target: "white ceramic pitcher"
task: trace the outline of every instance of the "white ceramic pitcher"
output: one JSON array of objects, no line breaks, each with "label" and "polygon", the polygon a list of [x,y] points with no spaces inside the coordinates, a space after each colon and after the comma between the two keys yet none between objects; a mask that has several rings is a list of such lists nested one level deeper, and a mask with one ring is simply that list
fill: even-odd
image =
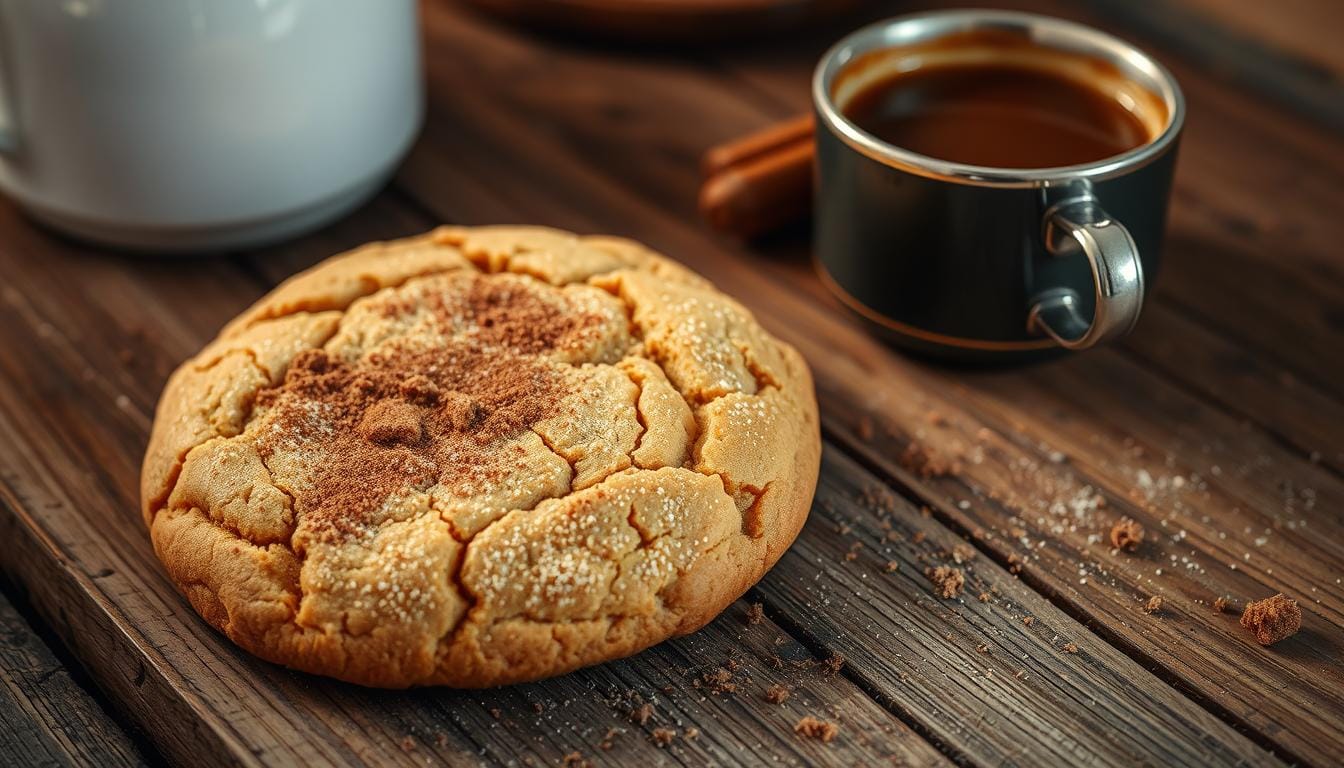
[{"label": "white ceramic pitcher", "polygon": [[415,0],[0,0],[0,188],[38,219],[83,238],[133,249],[184,252],[254,246],[312,229],[357,205],[383,183],[416,136],[423,114],[423,87]]}]

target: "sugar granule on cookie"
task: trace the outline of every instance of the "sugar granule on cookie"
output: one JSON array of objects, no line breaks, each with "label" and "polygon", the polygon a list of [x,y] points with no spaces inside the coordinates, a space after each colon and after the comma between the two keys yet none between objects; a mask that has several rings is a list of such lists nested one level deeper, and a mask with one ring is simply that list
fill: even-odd
[{"label": "sugar granule on cookie", "polygon": [[1301,628],[1302,610],[1296,601],[1279,593],[1269,598],[1248,603],[1240,619],[1241,625],[1252,632],[1261,645],[1267,646],[1288,638]]},{"label": "sugar granule on cookie", "polygon": [[934,591],[937,596],[946,599],[953,599],[960,595],[965,583],[964,573],[959,569],[946,566],[939,566],[927,570],[926,574],[934,586]]},{"label": "sugar granule on cookie", "polygon": [[[631,241],[531,227],[444,228],[427,235],[361,247],[294,276],[229,323],[212,342],[170,376],[159,403],[141,474],[141,503],[156,556],[202,618],[244,649],[275,664],[365,685],[486,687],[544,678],[631,654],[706,625],[760,579],[795,539],[810,509],[820,459],[819,421],[810,373],[798,352],[767,333],[746,309],[682,266]],[[609,632],[607,618],[631,631]]]},{"label": "sugar granule on cookie", "polygon": [[824,743],[830,743],[838,735],[839,727],[833,723],[817,719],[809,714],[801,718],[794,726],[794,731],[802,736],[820,741]]},{"label": "sugar granule on cookie", "polygon": [[1131,552],[1137,550],[1145,538],[1145,529],[1141,524],[1129,517],[1121,517],[1113,526],[1110,532],[1110,539],[1113,546],[1118,549]]}]

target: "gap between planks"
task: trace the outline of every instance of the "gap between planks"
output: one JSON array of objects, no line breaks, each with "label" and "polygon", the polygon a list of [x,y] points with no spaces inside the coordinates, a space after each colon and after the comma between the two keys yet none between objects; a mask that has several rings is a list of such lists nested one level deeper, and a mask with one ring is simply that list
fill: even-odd
[{"label": "gap between planks", "polygon": [[[444,174],[436,161],[417,167],[413,161],[412,167],[403,172],[400,183],[411,189],[434,210],[453,213],[454,218],[460,218],[465,210],[469,218],[482,219],[481,211],[495,210],[495,215],[485,214],[487,220],[498,218],[500,208],[490,200],[477,196],[469,200],[461,194],[474,195],[476,187],[470,183],[472,168],[466,167]],[[476,105],[469,118],[465,118],[460,110],[455,111],[455,119],[450,121],[454,127],[454,138],[463,137],[470,145],[471,137],[481,128],[472,124],[485,118],[485,123],[493,138],[508,142],[515,152],[527,157],[533,145],[550,146],[545,150],[546,162],[532,166],[533,172],[540,171],[553,172],[553,166],[560,166],[567,171],[572,164],[565,161],[566,149],[554,147],[558,135],[562,147],[567,139],[561,118],[557,117],[553,127],[545,133],[545,139],[535,136],[523,136],[502,120],[490,118]],[[585,170],[567,181],[551,186],[564,190],[571,203],[557,205],[555,200],[542,201],[534,196],[524,195],[524,200],[514,200],[511,208],[516,211],[519,206],[532,211],[533,217],[553,221],[563,211],[562,222],[579,222],[595,229],[611,229],[602,225],[603,216],[596,217],[587,209],[574,209],[573,198],[590,199],[599,207],[616,199],[605,194],[611,182],[594,178],[594,172]],[[627,221],[640,221],[642,229],[657,233],[655,241],[662,240],[666,250],[678,255],[698,252],[718,253],[717,245],[706,248],[704,238],[686,236],[673,232],[654,216],[652,220],[643,206],[619,203],[612,205],[606,217],[618,216]],[[515,169],[511,169],[511,163],[526,165],[525,161],[515,157],[505,158],[494,156],[490,150],[476,144],[467,154],[473,156],[492,157],[494,162],[483,160],[484,164],[492,169],[492,174],[508,178]],[[452,149],[420,147],[419,154],[421,161],[446,157]],[[565,70],[565,62],[556,57],[549,60],[548,66],[567,79],[582,73]],[[692,264],[722,277],[723,270],[708,269],[703,259]],[[440,104],[437,111],[432,109],[431,127],[436,120],[446,117]],[[441,171],[433,184],[428,181],[431,177],[424,175],[437,167]],[[453,185],[462,183],[468,180],[464,189],[451,190]],[[628,194],[632,189],[628,184],[620,184],[622,191]],[[665,247],[669,242],[679,243],[680,248]],[[499,51],[501,61],[507,59],[506,51]],[[572,182],[581,181],[584,186],[575,189]],[[448,201],[455,201],[456,209],[447,207]],[[470,49],[470,45],[464,44],[456,47]],[[453,153],[461,157],[461,147]],[[1232,642],[1242,642],[1244,638],[1237,637]],[[431,82],[436,71],[431,67]],[[822,322],[821,327],[836,324]],[[461,100],[466,97],[458,91]],[[516,72],[526,71],[515,67]],[[570,223],[577,228],[584,227]],[[507,98],[503,102],[507,107]]]},{"label": "gap between planks", "polygon": [[[97,372],[115,364],[116,345],[87,346],[62,341],[84,337],[68,317],[44,317],[36,304],[25,321],[3,325],[13,332],[28,330],[33,321],[52,326],[37,345],[7,346],[0,368],[19,385],[6,390],[12,399],[0,413],[5,434],[27,435],[31,461],[23,459],[16,444],[0,446],[15,474],[0,485],[5,528],[13,528],[17,545],[3,565],[32,590],[46,619],[75,647],[102,684],[146,726],[169,755],[184,761],[205,756],[251,764],[265,757],[319,763],[349,760],[349,749],[390,760],[412,760],[398,745],[406,720],[423,726],[434,713],[420,705],[443,698],[555,697],[557,691],[570,690],[575,724],[601,723],[609,704],[579,697],[585,686],[608,688],[661,673],[676,688],[682,713],[698,722],[770,720],[771,729],[704,733],[704,742],[676,746],[691,760],[746,761],[755,745],[746,738],[767,736],[774,752],[799,763],[840,764],[869,763],[891,757],[922,763],[938,762],[938,753],[842,678],[824,685],[803,680],[796,706],[811,703],[836,711],[859,732],[886,733],[888,739],[822,746],[799,740],[783,715],[749,698],[744,714],[734,714],[735,703],[695,697],[689,679],[679,675],[677,660],[708,658],[714,648],[730,647],[719,628],[627,661],[504,692],[421,694],[378,693],[282,671],[238,651],[203,624],[166,585],[140,525],[118,525],[118,508],[135,509],[133,472],[113,469],[108,490],[82,470],[93,446],[122,446],[123,469],[144,439],[139,420],[130,420],[132,436],[117,437],[116,419],[83,418],[91,433],[74,443],[58,438],[67,431],[51,418],[59,409],[112,410],[115,390]],[[472,743],[471,750],[490,746],[501,763],[518,750],[549,762],[559,761],[569,735],[538,731],[550,746],[513,745],[518,734],[500,728],[498,738]],[[650,745],[646,731],[616,750],[629,759],[655,763],[672,757]],[[783,637],[783,648],[802,646],[767,623],[759,628],[760,641]],[[44,387],[60,394],[40,410],[22,407]],[[454,732],[458,740],[495,726],[476,718]],[[66,472],[37,464],[38,456],[68,456]],[[12,264],[19,283],[33,287],[24,272],[50,266]],[[305,715],[290,712],[299,701],[323,724],[314,731]],[[594,750],[605,729],[575,735]],[[189,290],[167,295],[169,306],[192,301]],[[60,345],[76,354],[47,357],[47,345]],[[89,313],[82,330],[99,329],[104,321]],[[783,679],[758,663],[757,680]],[[269,716],[254,706],[273,701],[280,709]],[[443,753],[444,747],[431,732],[433,742],[420,749]],[[740,601],[722,621],[731,621],[746,608]],[[65,296],[81,307],[97,307],[99,302]],[[65,547],[72,535],[84,540],[74,552]],[[148,317],[153,310],[138,306],[125,311]],[[369,734],[337,736],[352,729],[374,729]],[[343,249],[330,243],[319,247],[326,255]],[[97,294],[106,284],[84,286]],[[30,371],[24,379],[14,379],[21,368]],[[297,735],[307,726],[311,742]],[[103,576],[80,575],[78,567]],[[68,393],[56,382],[73,384]]]}]

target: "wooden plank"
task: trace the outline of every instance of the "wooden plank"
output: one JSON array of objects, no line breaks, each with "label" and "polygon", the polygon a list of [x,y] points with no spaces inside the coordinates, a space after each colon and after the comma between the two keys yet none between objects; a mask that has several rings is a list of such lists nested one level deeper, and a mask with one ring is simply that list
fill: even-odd
[{"label": "wooden plank", "polygon": [[[938,502],[949,522],[960,501],[988,521],[979,528],[1004,540],[1019,525],[1017,512],[979,497],[1012,480],[1015,466],[1037,466],[1040,475],[1023,492],[1043,500],[1062,488],[1105,487],[1109,506],[1089,530],[1054,533],[1055,522],[1030,524],[1030,539],[1059,552],[1057,564],[1025,563],[1025,572],[1038,583],[1050,572],[1066,576],[1095,565],[1086,537],[1103,534],[1113,515],[1141,512],[1117,477],[1093,477],[1108,461],[1106,453],[1089,460],[1084,439],[1072,465],[1049,462],[1053,449],[1039,446],[1043,433],[1015,434],[1024,412],[994,392],[984,393],[1013,417],[989,420],[969,410],[955,384],[976,388],[976,379],[925,368],[892,355],[821,304],[791,266],[770,262],[685,225],[680,200],[695,185],[693,165],[683,162],[699,147],[744,128],[747,99],[736,95],[717,73],[611,53],[603,58],[561,49],[544,51],[435,7],[426,9],[430,43],[462,54],[431,60],[431,91],[446,95],[431,102],[430,126],[399,182],[442,216],[477,223],[525,219],[583,230],[633,234],[677,256],[723,285],[744,286],[738,293],[774,330],[798,345],[813,362],[823,403],[833,425],[849,434],[890,432],[878,448],[890,471]],[[1178,560],[1189,551],[1176,552],[1178,569],[1167,569],[1159,586],[1192,595],[1184,609],[1222,593],[1247,599],[1302,585],[1321,629],[1298,641],[1300,651],[1268,652],[1252,645],[1226,617],[1193,619],[1212,663],[1164,668],[1161,673],[1229,720],[1251,730],[1290,755],[1322,762],[1344,741],[1336,667],[1320,667],[1335,651],[1325,638],[1338,621],[1342,591],[1329,569],[1286,574],[1232,570],[1224,555],[1232,548],[1249,548],[1282,507],[1281,481],[1337,499],[1340,483],[1252,427],[1253,445],[1231,445],[1232,455],[1250,465],[1268,456],[1270,467],[1244,478],[1211,481],[1218,495],[1196,500],[1201,511],[1225,521],[1224,530],[1190,530],[1182,545],[1223,566],[1193,577]],[[1107,389],[1107,424],[1140,423],[1158,446],[1192,427],[1162,423],[1172,409],[1162,403],[1190,401],[1183,387],[1141,370],[1116,351],[1101,351],[1068,361],[1086,372],[1088,384]],[[1102,627],[1126,652],[1147,662],[1188,646],[1192,636],[1168,623],[1131,631],[1136,595],[1123,583],[1091,579],[1088,588],[1054,591],[1053,600]],[[913,445],[922,449],[930,410],[961,422],[968,448],[981,428],[994,436],[994,449],[983,465],[965,468],[942,487],[911,474],[894,460]],[[1313,534],[1284,529],[1285,547],[1321,551],[1326,565],[1337,563],[1330,546],[1306,540],[1344,536],[1323,503],[1306,512]],[[1018,394],[1029,385],[1048,391],[1051,401],[1070,402],[1070,393],[1049,375],[1010,371]],[[566,83],[605,82],[602,101],[570,104],[555,97]],[[1239,420],[1205,407],[1197,412],[1201,424],[1215,424],[1221,436],[1241,435]],[[1129,467],[1157,478],[1167,473],[1164,451]],[[1209,473],[1196,446],[1179,471]],[[1303,678],[1318,682],[1280,696],[1279,688]],[[1124,371],[1126,388],[1108,383],[1102,371]],[[617,115],[629,133],[617,131],[596,115]],[[1008,544],[995,544],[997,558],[1020,557]],[[1309,300],[1329,306],[1325,287]],[[540,125],[527,117],[544,111],[549,117]],[[682,114],[695,114],[699,127],[689,127]],[[1131,576],[1147,589],[1146,572]],[[1329,336],[1321,330],[1313,336],[1321,346]]]},{"label": "wooden plank", "polygon": [[136,744],[108,715],[94,698],[76,682],[71,673],[29,625],[4,595],[0,594],[0,764],[14,766],[136,766],[147,764]]},{"label": "wooden plank", "polygon": [[1344,129],[1344,57],[1338,44],[1338,30],[1344,27],[1344,14],[1333,0],[1288,0],[1271,4],[1242,0],[1160,0],[1138,4],[1121,0],[1088,0],[1093,9],[1134,34],[1181,51],[1201,67],[1263,97],[1338,130]]},{"label": "wooden plank", "polygon": [[[756,750],[765,749],[787,764],[853,765],[893,759],[925,765],[942,761],[937,751],[843,677],[817,675],[815,664],[774,669],[776,653],[805,661],[808,652],[769,621],[747,628],[743,601],[706,631],[625,661],[535,685],[483,692],[426,691],[377,692],[285,671],[242,653],[204,624],[174,591],[154,558],[137,512],[136,470],[149,423],[148,410],[162,376],[132,374],[126,359],[156,361],[188,354],[262,290],[256,280],[219,262],[204,262],[193,268],[147,262],[132,271],[22,226],[12,208],[2,208],[0,230],[7,232],[0,267],[8,279],[0,304],[0,432],[16,439],[0,441],[0,531],[11,544],[0,555],[0,568],[27,588],[38,611],[88,665],[91,673],[170,759],[185,763],[422,764],[427,760],[555,764],[573,751],[619,763],[751,763]],[[373,221],[347,220],[295,250],[298,258],[333,253],[374,237],[392,235],[407,215],[385,197],[369,206]],[[839,722],[853,735],[826,746],[801,739],[791,728],[806,708]],[[708,695],[701,687],[706,669],[730,663],[745,696]],[[797,698],[785,709],[764,700],[759,691],[776,682],[792,685]],[[654,703],[658,716],[638,728],[628,723],[634,697]],[[664,750],[651,739],[654,728],[676,728],[678,738]],[[179,326],[161,336],[134,332],[175,317]],[[610,750],[601,749],[610,729],[616,729]],[[200,305],[218,308],[213,318]]]},{"label": "wooden plank", "polygon": [[1331,75],[1336,82],[1344,79],[1344,49],[1339,46],[1338,31],[1344,28],[1344,6],[1329,0],[1282,0],[1272,6],[1253,0],[1174,0],[1173,5],[1186,7],[1204,16],[1209,22],[1225,28],[1237,35],[1258,41],[1268,47],[1309,60]]},{"label": "wooden plank", "polygon": [[[873,476],[838,451],[827,450],[812,528],[835,533],[802,537],[779,565],[780,578],[767,579],[757,589],[768,605],[797,622],[791,626],[815,643],[845,655],[846,667],[866,689],[907,713],[920,728],[973,764],[1066,765],[1245,765],[1277,762],[1249,742],[1229,737],[1230,729],[1103,641],[909,502],[892,496]],[[960,598],[948,600],[937,595],[926,571],[937,566],[959,569],[966,583]]]},{"label": "wooden plank", "polygon": [[[1191,63],[1186,46],[1162,47],[1164,41],[1137,40],[1173,70],[1187,97],[1189,110],[1178,166],[1164,264],[1156,280],[1157,300],[1175,304],[1232,342],[1337,398],[1344,361],[1334,352],[1344,325],[1337,309],[1344,297],[1344,264],[1340,260],[1334,221],[1344,206],[1344,146],[1331,131],[1266,107],[1262,100],[1228,86],[1227,79]],[[809,79],[813,62],[835,38],[820,36],[792,41],[788,48],[753,48],[735,52],[718,63],[756,91],[768,114],[742,130],[756,129],[772,120],[809,109]],[[1071,18],[1126,36],[1130,29],[1074,5],[1048,0],[1012,0],[1007,7]],[[1113,3],[1103,4],[1149,8],[1147,4]]]}]

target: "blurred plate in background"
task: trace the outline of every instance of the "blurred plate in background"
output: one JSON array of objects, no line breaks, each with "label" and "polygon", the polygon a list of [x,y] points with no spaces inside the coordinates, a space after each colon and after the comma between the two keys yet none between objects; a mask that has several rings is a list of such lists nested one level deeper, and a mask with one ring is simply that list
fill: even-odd
[{"label": "blurred plate in background", "polygon": [[670,42],[695,42],[721,40],[730,37],[749,37],[794,26],[861,5],[864,0],[465,0],[470,4],[511,20],[533,25],[604,37]]}]

